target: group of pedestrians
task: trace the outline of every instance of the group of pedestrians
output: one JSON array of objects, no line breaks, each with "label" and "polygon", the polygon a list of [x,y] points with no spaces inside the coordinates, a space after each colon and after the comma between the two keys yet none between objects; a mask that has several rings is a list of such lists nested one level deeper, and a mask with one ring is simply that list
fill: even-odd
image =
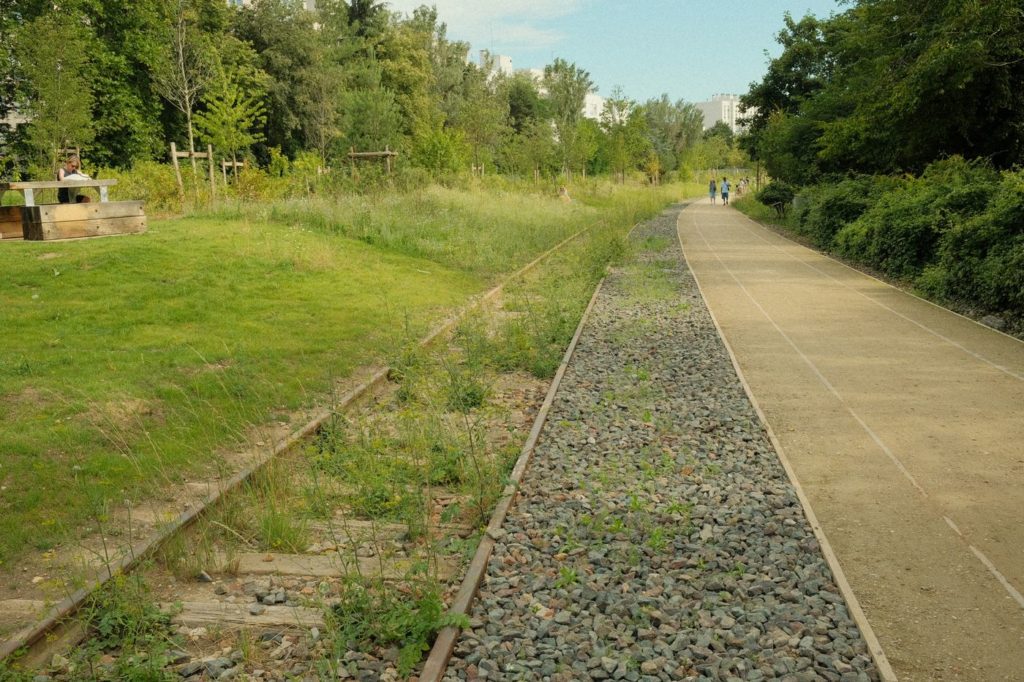
[{"label": "group of pedestrians", "polygon": [[722,181],[720,186],[716,186],[716,181],[713,177],[709,183],[709,196],[712,204],[716,204],[716,193],[720,190],[723,205],[728,205],[729,201],[730,185],[727,178],[723,176]]},{"label": "group of pedestrians", "polygon": [[[723,177],[720,185],[716,185],[716,180],[711,178],[709,184],[709,197],[712,204],[716,204],[716,196],[720,193],[723,205],[728,205],[731,185],[726,177]],[[744,178],[739,183],[737,187],[737,193],[742,194],[744,190],[749,184],[749,178]]]}]

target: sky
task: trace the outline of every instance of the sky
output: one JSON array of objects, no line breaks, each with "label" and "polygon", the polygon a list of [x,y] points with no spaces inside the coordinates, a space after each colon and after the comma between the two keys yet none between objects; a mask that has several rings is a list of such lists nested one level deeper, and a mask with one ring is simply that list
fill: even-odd
[{"label": "sky", "polygon": [[480,49],[512,57],[513,68],[541,68],[560,57],[589,72],[599,94],[607,97],[617,85],[628,98],[641,102],[667,94],[671,100],[703,101],[718,93],[743,94],[764,75],[769,54],[776,57],[781,51],[774,38],[783,25],[783,14],[788,11],[797,18],[809,13],[823,18],[843,10],[839,0],[630,0],[386,0],[390,10],[408,14],[424,3],[437,7],[439,20],[448,26],[448,39],[469,42],[473,61],[477,61]]}]

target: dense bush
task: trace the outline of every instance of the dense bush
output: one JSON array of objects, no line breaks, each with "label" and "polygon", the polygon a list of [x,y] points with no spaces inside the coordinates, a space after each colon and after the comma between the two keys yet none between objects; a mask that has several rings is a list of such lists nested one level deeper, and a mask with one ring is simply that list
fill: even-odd
[{"label": "dense bush", "polygon": [[835,249],[841,255],[869,263],[892,276],[905,279],[918,277],[927,265],[934,261],[942,235],[955,225],[984,210],[987,198],[999,181],[998,173],[984,165],[967,162],[958,157],[932,164],[921,177],[906,181],[897,189],[884,194],[856,220],[845,226],[835,237]]},{"label": "dense bush", "polygon": [[868,176],[859,176],[832,182],[826,182],[804,189],[798,196],[800,205],[796,217],[796,230],[814,241],[817,246],[830,249],[834,237],[843,227],[859,218],[878,198],[881,193],[891,187],[894,181],[888,178]]},{"label": "dense bush", "polygon": [[954,226],[944,234],[939,249],[937,264],[927,272],[920,285],[943,297],[971,302],[985,309],[997,312],[1007,312],[1019,317],[1024,317],[1024,171],[1003,174],[1002,180],[990,186],[991,198],[986,210]]},{"label": "dense bush", "polygon": [[795,195],[795,191],[792,185],[782,181],[776,180],[767,185],[756,194],[756,199],[766,206],[772,206],[780,217],[784,216],[787,208],[793,201]]}]

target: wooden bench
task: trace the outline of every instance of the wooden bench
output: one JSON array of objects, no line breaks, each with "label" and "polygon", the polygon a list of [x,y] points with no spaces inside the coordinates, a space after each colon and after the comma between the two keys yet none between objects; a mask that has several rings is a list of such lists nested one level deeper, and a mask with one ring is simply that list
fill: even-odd
[{"label": "wooden bench", "polygon": [[[20,191],[24,196],[25,206],[0,207],[0,239],[23,237],[27,240],[49,240],[143,232],[146,228],[146,219],[141,201],[127,201],[109,202],[107,189],[117,183],[115,179],[97,180],[82,180],[19,182],[0,183],[0,194],[6,191]],[[100,202],[36,205],[35,194],[36,190],[91,187],[99,190]]]}]

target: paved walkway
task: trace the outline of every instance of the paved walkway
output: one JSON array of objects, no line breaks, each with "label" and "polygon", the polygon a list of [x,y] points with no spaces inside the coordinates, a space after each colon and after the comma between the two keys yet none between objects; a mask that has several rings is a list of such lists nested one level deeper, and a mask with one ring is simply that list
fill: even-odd
[{"label": "paved walkway", "polygon": [[768,231],[730,207],[712,206],[705,200],[681,212],[677,228],[686,257],[754,393],[796,471],[854,589],[897,674],[904,680],[1024,680],[1024,442],[1024,344],[911,296]]}]

